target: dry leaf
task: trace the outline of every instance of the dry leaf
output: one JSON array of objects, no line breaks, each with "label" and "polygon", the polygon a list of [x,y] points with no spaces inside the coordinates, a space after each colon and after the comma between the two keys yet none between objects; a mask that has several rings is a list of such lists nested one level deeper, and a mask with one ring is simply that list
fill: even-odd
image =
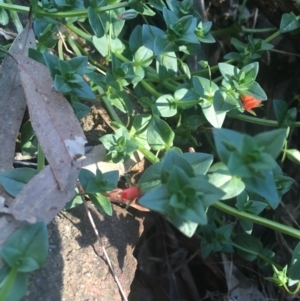
[{"label": "dry leaf", "polygon": [[84,155],[84,146],[86,139],[79,122],[74,113],[73,109],[63,95],[55,91],[52,78],[47,67],[25,56],[18,55],[13,57],[17,60],[21,80],[26,97],[32,126],[36,135],[61,189],[64,190],[68,183],[69,175],[72,169],[73,162]]},{"label": "dry leaf", "polygon": [[[0,35],[1,35],[7,40],[15,39],[17,36],[18,35],[12,32],[7,31],[2,28],[0,28]],[[21,35],[23,33],[22,31]]]},{"label": "dry leaf", "polygon": [[10,234],[22,223],[33,223],[42,220],[48,223],[63,209],[66,203],[72,199],[75,193],[75,186],[80,169],[79,162],[75,162],[72,166],[66,187],[64,191],[60,190],[57,184],[57,182],[50,167],[46,167],[29,182],[23,189],[8,209],[10,213],[14,218],[12,222],[10,215],[4,216],[0,219],[0,225],[1,229],[0,234],[0,248]]},{"label": "dry leaf", "polygon": [[[7,170],[12,169],[16,139],[18,134],[26,106],[26,102],[23,89],[21,85],[18,73],[18,68],[12,57],[7,56],[0,67],[0,114],[0,143],[1,147],[0,158],[0,172]],[[35,36],[33,31],[28,24],[21,34],[14,41],[10,49],[10,54],[27,54],[29,48],[36,48]]]},{"label": "dry leaf", "polygon": [[[5,69],[9,76],[2,77],[0,88],[4,93],[0,108],[3,115],[1,121],[0,128],[2,147],[9,138],[10,145],[0,152],[0,169],[11,169],[14,153],[15,142],[25,108],[25,95],[28,104],[32,125],[50,165],[45,168],[28,183],[14,200],[9,202],[9,208],[5,208],[8,214],[0,217],[0,247],[11,233],[24,223],[33,223],[42,220],[48,223],[60,212],[67,202],[71,200],[74,195],[76,182],[82,162],[76,159],[84,155],[84,146],[86,139],[79,123],[71,107],[65,98],[54,90],[52,86],[53,81],[47,68],[39,63],[21,54],[26,54],[28,46],[34,46],[34,41],[30,41],[34,32],[30,30],[27,34],[21,35],[12,54],[18,53],[13,58],[7,57]],[[13,125],[14,131],[8,131]],[[18,51],[24,46],[26,50]],[[11,165],[6,165],[8,160]],[[6,157],[2,154],[6,151]],[[3,78],[7,79],[4,83]],[[14,110],[18,111],[17,115]]]},{"label": "dry leaf", "polygon": [[228,301],[251,301],[255,300],[264,301],[269,301],[258,289],[255,283],[250,279],[245,277],[232,262],[228,261],[227,257],[223,253],[222,255],[223,265],[225,273],[228,291]]},{"label": "dry leaf", "polygon": [[66,203],[72,199],[75,193],[75,187],[80,168],[79,163],[72,165],[71,171],[64,191],[60,190],[57,184],[56,180],[50,167],[47,166],[29,182],[19,194],[10,208],[10,211],[16,220],[22,221],[26,221],[30,223],[34,223],[40,220],[42,220],[48,223],[62,210]]}]

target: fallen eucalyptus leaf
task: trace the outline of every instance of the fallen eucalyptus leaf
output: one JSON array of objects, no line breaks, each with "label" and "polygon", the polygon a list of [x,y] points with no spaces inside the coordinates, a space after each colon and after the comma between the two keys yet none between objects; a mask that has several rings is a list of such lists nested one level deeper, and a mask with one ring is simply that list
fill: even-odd
[{"label": "fallen eucalyptus leaf", "polygon": [[[24,92],[20,82],[17,65],[12,57],[6,56],[0,68],[0,89],[1,93],[0,98],[0,143],[1,147],[0,158],[0,172],[6,170],[12,169],[14,155],[15,143],[26,107],[26,102]],[[14,41],[10,49],[10,53],[14,55],[21,54],[26,55],[28,51],[28,48],[36,48],[35,36],[33,31],[29,24],[28,24],[21,34]]]},{"label": "fallen eucalyptus leaf", "polygon": [[47,67],[25,56],[18,55],[14,57],[18,63],[21,81],[23,86],[27,102],[32,125],[35,133],[56,178],[60,188],[64,190],[68,183],[69,175],[72,169],[73,162],[84,155],[84,146],[86,139],[79,122],[74,113],[73,109],[63,95],[55,91],[52,78]]}]

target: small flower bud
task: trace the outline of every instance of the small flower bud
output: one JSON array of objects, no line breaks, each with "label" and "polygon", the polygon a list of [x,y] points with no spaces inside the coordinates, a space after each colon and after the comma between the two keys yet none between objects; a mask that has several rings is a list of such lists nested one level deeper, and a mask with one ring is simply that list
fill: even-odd
[{"label": "small flower bud", "polygon": [[128,20],[136,18],[138,14],[138,12],[133,9],[130,9],[124,12],[119,15],[119,18],[123,20]]}]

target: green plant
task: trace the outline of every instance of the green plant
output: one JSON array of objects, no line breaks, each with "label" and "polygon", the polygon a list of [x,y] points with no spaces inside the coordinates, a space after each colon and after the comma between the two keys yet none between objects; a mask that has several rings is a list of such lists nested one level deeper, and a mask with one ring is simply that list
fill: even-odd
[{"label": "green plant", "polygon": [[[176,227],[187,236],[200,235],[199,247],[202,246],[202,255],[206,256],[211,252],[231,252],[235,249],[246,260],[259,260],[274,267],[273,281],[289,290],[286,284],[299,283],[300,277],[297,267],[298,245],[295,249],[289,269],[280,267],[275,260],[272,251],[264,247],[259,239],[252,235],[253,224],[258,224],[300,239],[300,231],[260,216],[265,208],[276,209],[285,193],[289,190],[295,180],[285,175],[277,161],[280,153],[299,164],[299,151],[287,147],[291,128],[300,126],[296,119],[297,109],[288,107],[285,101],[273,100],[276,120],[248,116],[245,111],[251,111],[269,98],[256,80],[259,69],[258,59],[264,51],[272,49],[271,41],[280,34],[300,29],[299,17],[284,13],[280,29],[264,40],[247,36],[247,42],[232,38],[231,42],[237,51],[226,54],[227,61],[211,66],[205,61],[199,61],[200,70],[191,71],[186,59],[196,54],[202,43],[213,43],[212,23],[202,21],[192,7],[192,1],[122,1],[55,1],[31,1],[35,17],[34,28],[39,41],[38,51],[30,51],[31,57],[47,65],[53,78],[55,89],[67,96],[78,118],[84,117],[90,109],[79,101],[100,98],[114,121],[115,133],[103,136],[100,140],[107,150],[107,159],[115,163],[127,160],[137,149],[153,164],[146,169],[137,184],[143,196],[139,200],[140,204],[162,214]],[[110,215],[113,211],[105,194],[117,187],[118,173],[102,173],[98,170],[96,175],[83,169],[78,177],[83,189],[78,194],[86,193],[97,207]],[[224,128],[225,118],[235,118],[243,121],[278,128],[252,136]],[[197,131],[213,126],[212,135],[207,134],[201,138],[206,139],[209,153],[183,153],[178,147],[181,143],[197,147]],[[24,124],[21,137],[26,137],[22,143],[23,151],[35,151],[34,137],[29,126]],[[233,224],[225,225],[221,217],[225,215],[237,217],[245,233],[237,235]],[[0,13],[6,10],[27,12],[30,8],[0,2]],[[11,195],[16,196],[5,184],[5,177],[10,176],[15,180],[24,183],[23,178],[18,180],[12,172],[0,174],[0,182]],[[65,42],[71,48],[72,58],[68,59],[64,52]],[[66,208],[82,202],[78,195]],[[154,16],[161,17],[159,22],[150,22]],[[232,206],[225,200],[234,200]],[[96,55],[92,55],[91,49],[95,49]],[[217,70],[220,74],[219,78],[215,76]],[[53,55],[47,52],[51,47]],[[61,27],[67,28],[62,34]],[[128,121],[124,123],[124,114]]]},{"label": "green plant", "polygon": [[38,223],[21,228],[9,236],[0,251],[1,257],[4,262],[4,264],[0,271],[0,301],[6,301],[13,300],[15,301],[20,300],[26,291],[28,283],[28,273],[38,269],[43,266],[46,261],[48,250],[48,238],[46,225],[42,222],[38,222]]}]

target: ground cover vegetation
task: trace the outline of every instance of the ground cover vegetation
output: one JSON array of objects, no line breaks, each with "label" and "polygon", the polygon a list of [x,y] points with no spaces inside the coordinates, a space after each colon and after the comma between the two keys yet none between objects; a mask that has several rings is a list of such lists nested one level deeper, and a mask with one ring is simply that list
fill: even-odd
[{"label": "ground cover vegetation", "polygon": [[[26,167],[5,170],[0,173],[0,183],[10,196],[20,198],[32,180],[38,178],[44,170],[54,176],[53,185],[64,192],[71,187],[70,194],[64,195],[65,209],[82,204],[82,194],[108,215],[113,214],[109,195],[118,185],[119,175],[117,171],[103,173],[98,169],[96,174],[83,169],[74,174],[73,168],[84,154],[85,137],[77,122],[88,114],[93,101],[100,99],[111,118],[114,131],[103,136],[99,140],[107,150],[107,161],[116,163],[127,161],[134,152],[139,151],[151,163],[134,185],[121,192],[121,199],[132,200],[138,198],[138,204],[161,214],[188,238],[198,234],[201,253],[204,258],[212,252],[236,252],[247,261],[256,261],[265,277],[292,294],[296,294],[300,288],[299,249],[300,230],[265,217],[264,212],[277,209],[285,195],[296,181],[281,168],[286,160],[300,164],[300,152],[290,145],[293,129],[300,126],[297,120],[297,108],[288,104],[284,99],[270,99],[257,80],[262,55],[273,48],[272,41],[279,35],[296,32],[300,26],[299,17],[292,14],[283,14],[279,30],[270,29],[271,33],[266,39],[257,38],[243,31],[245,0],[239,9],[235,35],[230,40],[235,50],[226,54],[218,64],[211,66],[207,60],[198,59],[198,68],[192,69],[188,59],[197,57],[204,45],[216,43],[212,29],[213,24],[196,11],[191,0],[151,0],[147,1],[95,0],[82,1],[74,0],[32,0],[28,6],[15,5],[7,1],[0,1],[0,23],[5,26],[11,18],[20,34],[24,31],[17,13],[30,13],[38,47],[28,47],[25,54],[8,53],[9,44],[1,44],[1,55],[13,60],[18,69],[29,110],[30,119],[21,128],[21,148],[24,155],[37,153],[38,163],[37,170]],[[12,206],[8,212],[17,220],[31,223],[11,234],[2,245],[1,254],[4,265],[0,272],[0,300],[19,300],[26,291],[29,273],[43,265],[47,255],[47,239],[45,222],[49,222],[49,215],[45,219],[23,213],[18,215]],[[295,238],[290,262],[281,264],[275,251],[266,246],[252,232],[255,223]],[[269,128],[254,135],[232,129],[227,121],[239,119],[247,125],[263,125]],[[50,102],[57,96],[57,92],[63,94],[74,117],[66,118],[60,103]],[[268,119],[263,110],[267,101],[271,103],[276,119]],[[46,84],[35,84],[44,72],[50,73]],[[68,162],[68,168],[61,174],[60,162]],[[74,195],[75,182],[70,181],[70,177],[81,182]],[[43,70],[37,76],[33,75],[36,69]],[[43,127],[43,118],[50,122]],[[39,118],[42,111],[48,113]]]}]

